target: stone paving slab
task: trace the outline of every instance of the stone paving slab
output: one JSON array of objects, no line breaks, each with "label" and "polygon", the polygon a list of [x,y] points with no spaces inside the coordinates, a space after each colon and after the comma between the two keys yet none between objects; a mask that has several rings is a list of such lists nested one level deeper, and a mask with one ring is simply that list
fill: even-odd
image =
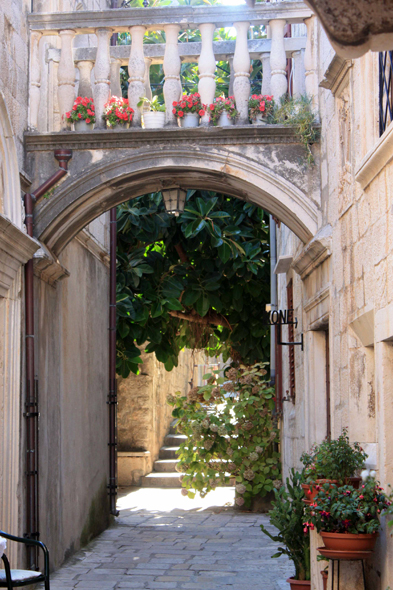
[{"label": "stone paving slab", "polygon": [[[145,506],[139,507],[131,494],[130,508],[123,509],[115,524],[75,555],[51,576],[51,590],[290,590],[285,580],[294,573],[293,567],[287,558],[271,559],[278,547],[260,531],[260,524],[269,525],[268,515],[237,512],[232,506],[212,506],[205,508],[187,509],[158,510],[156,506],[152,509]],[[181,505],[180,490],[165,490],[178,496]],[[158,499],[163,490],[155,490]]]}]

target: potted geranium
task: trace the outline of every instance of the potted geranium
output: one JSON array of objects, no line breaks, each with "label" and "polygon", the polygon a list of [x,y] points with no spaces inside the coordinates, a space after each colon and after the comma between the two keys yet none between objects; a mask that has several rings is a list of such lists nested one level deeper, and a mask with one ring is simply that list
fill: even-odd
[{"label": "potted geranium", "polygon": [[281,544],[277,552],[271,557],[276,558],[286,554],[292,561],[295,567],[295,576],[287,580],[292,590],[310,590],[311,585],[310,578],[310,540],[308,529],[304,527],[304,505],[303,501],[304,493],[301,484],[304,480],[303,474],[296,472],[292,469],[290,476],[286,481],[286,485],[275,491],[275,502],[273,502],[273,509],[269,511],[270,523],[278,530],[278,534],[272,534],[261,524],[261,529],[270,539]]},{"label": "potted geranium", "polygon": [[105,103],[103,118],[106,122],[108,128],[112,129],[118,127],[128,128],[132,120],[134,111],[129,105],[128,99],[121,97],[112,96],[106,104]]},{"label": "potted geranium", "polygon": [[165,124],[165,106],[160,104],[158,100],[158,96],[154,96],[151,101],[146,97],[141,97],[141,99],[137,106],[140,107],[147,105],[150,111],[143,111],[143,118],[144,128],[148,129],[155,128],[163,128]]},{"label": "potted geranium", "polygon": [[356,487],[360,482],[360,477],[355,477],[355,473],[362,468],[367,457],[367,455],[357,442],[351,444],[349,440],[347,429],[343,429],[342,434],[336,439],[332,440],[326,439],[319,445],[315,445],[309,453],[303,453],[301,460],[305,469],[306,484],[302,484],[306,494],[305,503],[312,502],[318,492],[323,484],[328,483],[342,485],[345,483],[350,483]]},{"label": "potted geranium", "polygon": [[208,108],[209,112],[210,118],[214,125],[222,126],[226,126],[233,125],[238,113],[235,106],[234,97],[230,95],[227,99],[225,96],[220,96],[215,99],[214,104],[210,104]]},{"label": "potted geranium", "polygon": [[179,101],[174,101],[172,112],[177,117],[181,127],[197,127],[199,124],[199,119],[206,114],[206,107],[201,103],[200,94],[198,93],[187,95],[183,95]]},{"label": "potted geranium", "polygon": [[75,100],[71,111],[70,111],[65,114],[67,122],[74,124],[75,131],[89,131],[93,129],[95,121],[95,113],[94,102],[92,98],[78,96]]},{"label": "potted geranium", "polygon": [[253,124],[264,124],[268,123],[269,118],[272,114],[274,109],[274,105],[273,96],[265,95],[259,95],[253,94],[248,102],[250,119],[252,120]]},{"label": "potted geranium", "polygon": [[315,528],[322,536],[325,548],[320,549],[321,554],[327,557],[332,557],[331,551],[340,552],[344,559],[344,553],[348,554],[354,552],[373,551],[380,526],[380,517],[383,512],[388,510],[391,503],[390,497],[385,494],[383,490],[374,479],[370,478],[358,489],[349,485],[339,486],[328,484],[324,484],[311,504],[306,509],[306,520],[305,526]]}]

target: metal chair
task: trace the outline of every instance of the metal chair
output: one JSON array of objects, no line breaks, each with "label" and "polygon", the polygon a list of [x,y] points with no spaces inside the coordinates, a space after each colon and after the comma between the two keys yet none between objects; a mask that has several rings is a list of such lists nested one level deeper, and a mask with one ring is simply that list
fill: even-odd
[{"label": "metal chair", "polygon": [[49,553],[47,547],[41,542],[36,540],[23,538],[10,535],[0,530],[0,537],[3,537],[8,540],[16,542],[39,547],[43,550],[44,556],[44,573],[28,570],[12,570],[5,554],[2,555],[1,558],[4,564],[4,570],[0,570],[0,588],[6,588],[10,590],[14,588],[35,584],[40,582],[44,582],[45,590],[50,590],[49,573]]}]

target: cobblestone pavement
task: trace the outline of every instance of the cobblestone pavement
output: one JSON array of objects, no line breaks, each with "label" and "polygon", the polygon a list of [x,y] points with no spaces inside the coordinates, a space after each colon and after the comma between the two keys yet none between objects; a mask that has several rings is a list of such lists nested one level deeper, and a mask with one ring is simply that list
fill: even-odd
[{"label": "cobblestone pavement", "polygon": [[[51,577],[51,590],[124,590],[128,589],[187,590],[288,590],[287,577],[293,574],[292,564],[285,558],[271,559],[277,547],[260,530],[260,523],[270,526],[267,515],[236,512],[227,500],[232,500],[234,491],[227,488],[209,495],[203,500],[190,500],[181,496],[179,490],[144,489],[123,495],[119,502],[120,516],[116,523],[74,556]],[[212,500],[222,504],[218,506],[212,505]]]}]

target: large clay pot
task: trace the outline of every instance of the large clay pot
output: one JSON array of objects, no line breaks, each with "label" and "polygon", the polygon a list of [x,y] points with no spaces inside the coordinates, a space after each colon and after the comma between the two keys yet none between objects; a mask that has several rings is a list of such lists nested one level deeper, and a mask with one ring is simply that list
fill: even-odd
[{"label": "large clay pot", "polygon": [[323,531],[320,533],[326,549],[337,551],[349,552],[358,551],[373,551],[378,535],[378,533],[368,534],[330,533]]},{"label": "large clay pot", "polygon": [[293,578],[289,578],[285,581],[290,584],[291,590],[310,590],[311,586],[311,581],[304,581],[296,580]]},{"label": "large clay pot", "polygon": [[165,124],[165,112],[159,111],[151,111],[143,113],[144,128],[146,129],[163,128]]},{"label": "large clay pot", "polygon": [[327,590],[328,578],[328,572],[324,570],[323,570],[320,572],[323,580],[323,590]]},{"label": "large clay pot", "polygon": [[301,484],[305,494],[304,503],[309,504],[313,502],[316,496],[320,490],[318,488],[322,487],[324,484],[329,483],[333,485],[337,485],[339,481],[335,480],[321,479],[317,479],[314,483],[308,484]]},{"label": "large clay pot", "polygon": [[199,115],[196,113],[185,113],[183,117],[181,118],[180,119],[180,123],[181,127],[186,128],[193,128],[198,127],[199,123]]}]

